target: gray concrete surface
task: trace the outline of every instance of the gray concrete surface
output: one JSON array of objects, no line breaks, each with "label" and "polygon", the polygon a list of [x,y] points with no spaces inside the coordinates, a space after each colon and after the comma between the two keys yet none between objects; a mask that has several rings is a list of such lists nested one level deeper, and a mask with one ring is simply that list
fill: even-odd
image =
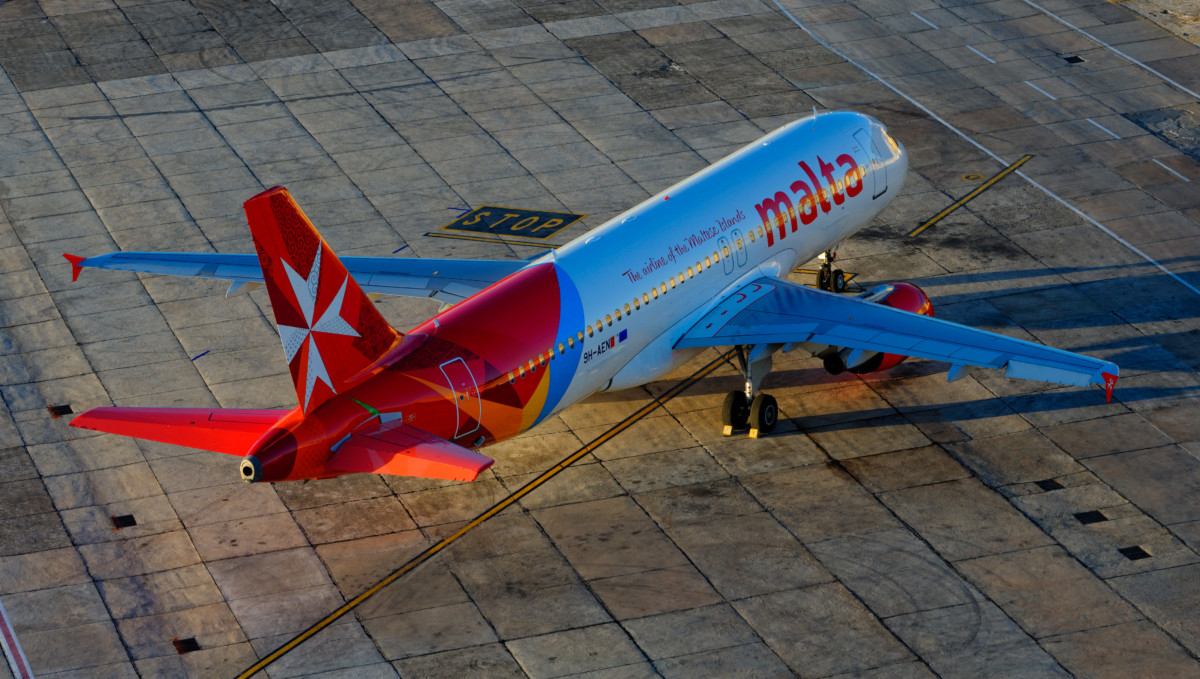
[{"label": "gray concrete surface", "polygon": [[[725,368],[269,668],[268,676],[981,676],[1198,676],[1200,488],[1200,297],[1166,273],[1200,287],[1200,162],[1179,138],[1140,121],[1195,121],[1200,50],[1101,0],[1046,0],[1041,6],[1106,43],[1102,45],[1019,0],[961,3],[786,0],[787,10],[849,63],[760,0],[497,2],[22,0],[0,6],[0,595],[38,676],[231,676],[672,384],[597,396],[493,451],[498,463],[473,485],[372,477],[252,487],[240,483],[230,457],[72,430],[46,406],[153,405],[289,407],[295,404],[263,293],[225,300],[220,284],[92,270],[74,285],[61,253],[97,254],[119,248],[251,252],[240,203],[266,186],[285,183],[340,254],[512,258],[534,254],[530,247],[425,238],[462,204],[504,203],[591,215],[554,238],[561,243],[812,108],[853,108],[879,117],[910,150],[912,169],[899,199],[840,253],[861,283],[913,280],[931,294],[940,317],[1117,361],[1124,375],[1109,405],[1098,392],[1007,380],[986,371],[947,385],[943,365],[912,361],[885,375],[828,377],[814,359],[785,355],[765,382],[787,418],[774,436],[722,438],[713,422],[736,373]],[[1004,166],[860,69],[874,72],[1008,163],[1033,153],[1023,171],[1065,203],[1012,175],[915,239],[904,234]],[[384,300],[383,313],[403,330],[436,310],[426,301]],[[172,638],[195,638],[201,650],[177,655]],[[114,531],[110,516],[128,514],[138,525]],[[1150,556],[1132,561],[1117,550],[1138,546]],[[1161,74],[1124,60],[1110,45]]]}]

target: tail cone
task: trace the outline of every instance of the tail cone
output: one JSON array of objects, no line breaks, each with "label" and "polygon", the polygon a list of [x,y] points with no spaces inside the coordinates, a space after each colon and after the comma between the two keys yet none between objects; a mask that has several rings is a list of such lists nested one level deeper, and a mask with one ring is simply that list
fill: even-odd
[{"label": "tail cone", "polygon": [[258,482],[262,476],[262,466],[258,459],[253,455],[249,455],[241,461],[240,470],[243,481],[250,483]]}]

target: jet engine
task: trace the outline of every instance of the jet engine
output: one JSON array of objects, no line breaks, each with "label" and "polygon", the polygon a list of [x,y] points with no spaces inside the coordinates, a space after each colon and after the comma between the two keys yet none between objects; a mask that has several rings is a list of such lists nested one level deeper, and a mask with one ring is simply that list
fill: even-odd
[{"label": "jet engine", "polygon": [[[905,360],[907,356],[847,348],[830,347],[818,355],[823,359],[825,369],[831,374],[838,374],[848,371],[855,374],[866,374],[890,369]],[[865,293],[860,297],[865,301],[882,304],[893,308],[933,317],[934,313],[931,301],[923,290],[913,284],[902,282],[897,282],[889,285],[881,285]]]}]

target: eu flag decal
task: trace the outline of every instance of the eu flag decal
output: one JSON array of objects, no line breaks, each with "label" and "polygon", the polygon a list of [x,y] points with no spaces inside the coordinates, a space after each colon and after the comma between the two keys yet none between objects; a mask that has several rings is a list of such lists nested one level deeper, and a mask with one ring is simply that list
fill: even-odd
[{"label": "eu flag decal", "polygon": [[618,342],[623,342],[627,339],[628,331],[626,330],[621,330],[618,337]]}]

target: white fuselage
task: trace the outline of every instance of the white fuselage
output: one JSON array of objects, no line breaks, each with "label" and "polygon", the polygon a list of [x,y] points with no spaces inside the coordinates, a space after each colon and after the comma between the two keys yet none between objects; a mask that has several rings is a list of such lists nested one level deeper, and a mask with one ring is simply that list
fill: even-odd
[{"label": "white fuselage", "polygon": [[[861,114],[838,111],[788,124],[531,264],[553,263],[573,281],[582,300],[584,327],[560,327],[560,338],[574,338],[583,356],[567,391],[550,409],[557,410],[600,390],[628,388],[657,379],[693,356],[699,349],[674,350],[679,337],[726,295],[749,280],[763,276],[785,277],[795,266],[831,249],[866,225],[899,193],[907,172],[907,155],[876,119]],[[562,313],[561,318],[579,318],[577,313]]]}]

